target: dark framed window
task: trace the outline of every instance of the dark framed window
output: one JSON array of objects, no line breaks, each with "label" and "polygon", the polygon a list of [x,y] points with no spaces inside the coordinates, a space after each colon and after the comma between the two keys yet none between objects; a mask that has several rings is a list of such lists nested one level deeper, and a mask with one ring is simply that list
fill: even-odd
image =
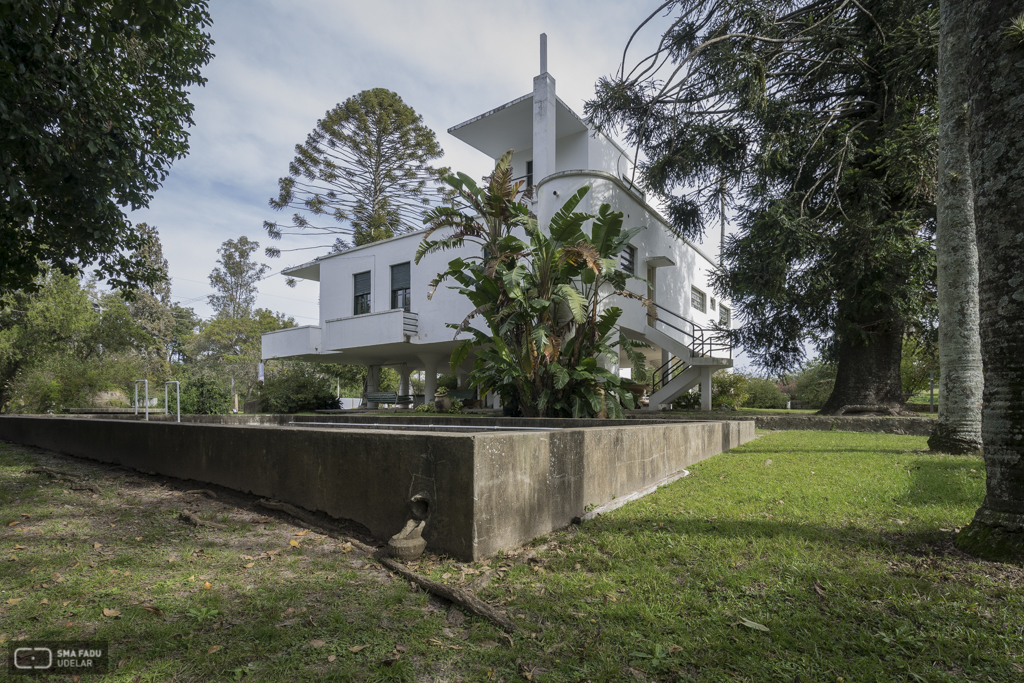
[{"label": "dark framed window", "polygon": [[403,309],[409,312],[411,303],[410,298],[411,289],[410,286],[410,262],[399,264],[391,265],[391,309]]},{"label": "dark framed window", "polygon": [[526,163],[526,189],[533,187],[533,161],[529,159]]},{"label": "dark framed window", "polygon": [[354,274],[354,315],[366,314],[371,312],[371,271]]},{"label": "dark framed window", "polygon": [[631,245],[626,245],[620,254],[619,261],[619,266],[622,271],[631,274],[635,274],[635,267],[636,249]]},{"label": "dark framed window", "polygon": [[725,328],[730,328],[731,320],[731,310],[723,305],[719,305],[720,315],[720,325]]},{"label": "dark framed window", "polygon": [[691,307],[701,312],[707,312],[707,298],[705,293],[696,287],[691,287]]}]

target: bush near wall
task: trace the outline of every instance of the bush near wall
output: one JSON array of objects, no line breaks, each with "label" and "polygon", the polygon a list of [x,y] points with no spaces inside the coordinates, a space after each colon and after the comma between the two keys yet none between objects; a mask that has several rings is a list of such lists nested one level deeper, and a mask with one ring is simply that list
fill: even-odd
[{"label": "bush near wall", "polygon": [[339,408],[339,402],[335,394],[335,383],[332,378],[321,375],[311,368],[297,364],[268,379],[260,393],[260,408],[261,412],[282,413],[293,413],[323,409]]},{"label": "bush near wall", "polygon": [[[229,412],[231,405],[231,399],[230,392],[221,386],[218,381],[208,376],[200,375],[193,377],[186,377],[181,382],[181,414],[225,414]],[[172,406],[175,399],[170,398]]]},{"label": "bush near wall", "polygon": [[767,378],[755,377],[749,377],[746,389],[748,397],[744,407],[764,409],[786,409],[789,398],[779,388],[775,382]]}]

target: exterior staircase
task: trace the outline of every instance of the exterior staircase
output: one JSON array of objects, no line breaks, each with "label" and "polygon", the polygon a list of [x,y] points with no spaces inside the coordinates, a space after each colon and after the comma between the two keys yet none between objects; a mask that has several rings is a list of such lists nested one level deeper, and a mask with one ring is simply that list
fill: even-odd
[{"label": "exterior staircase", "polygon": [[684,317],[653,302],[648,309],[647,323],[643,333],[647,341],[667,351],[672,356],[668,361],[655,370],[648,410],[659,410],[662,405],[670,404],[681,395],[700,383],[702,387],[702,410],[711,410],[711,375],[718,369],[732,367],[732,346],[725,335],[704,328]]}]

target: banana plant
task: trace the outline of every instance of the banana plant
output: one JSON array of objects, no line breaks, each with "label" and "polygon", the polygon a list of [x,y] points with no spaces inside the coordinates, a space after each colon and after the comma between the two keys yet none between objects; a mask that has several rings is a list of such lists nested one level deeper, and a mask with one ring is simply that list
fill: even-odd
[{"label": "banana plant", "polygon": [[[635,350],[640,344],[623,337],[616,326],[622,310],[606,303],[613,295],[646,302],[625,288],[629,278],[641,279],[618,269],[618,255],[641,228],[622,231],[622,214],[603,204],[596,215],[575,211],[591,188],[583,187],[569,198],[543,230],[523,202],[521,183],[511,182],[511,151],[499,160],[484,189],[462,174],[445,178],[465,206],[435,208],[425,219],[430,227],[417,253],[417,263],[425,254],[461,247],[469,241],[480,245],[480,256],[457,256],[432,283],[432,289],[448,279],[475,307],[460,325],[451,325],[458,334],[467,330],[470,335],[453,353],[450,364],[454,371],[474,352],[476,357],[468,380],[483,392],[493,391],[526,416],[618,417],[624,408],[634,408],[633,394],[621,387],[619,377],[600,365],[601,356],[617,360],[616,344],[626,351],[635,367],[643,368],[643,356]],[[473,325],[478,318],[486,322],[486,330]],[[527,241],[512,233],[520,227]]]}]

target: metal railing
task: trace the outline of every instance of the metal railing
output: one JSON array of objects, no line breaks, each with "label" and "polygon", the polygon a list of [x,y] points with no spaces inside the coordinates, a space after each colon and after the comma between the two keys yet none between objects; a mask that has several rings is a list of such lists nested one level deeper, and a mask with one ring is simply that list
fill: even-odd
[{"label": "metal railing", "polygon": [[680,358],[675,357],[653,371],[650,393],[653,394],[662,388],[667,384],[680,372],[691,366],[688,362]]},{"label": "metal railing", "polygon": [[726,336],[704,328],[696,323],[656,303],[652,303],[648,306],[647,321],[649,326],[671,336],[675,336],[690,348],[693,355],[700,357],[725,356],[732,359],[732,345]]}]

